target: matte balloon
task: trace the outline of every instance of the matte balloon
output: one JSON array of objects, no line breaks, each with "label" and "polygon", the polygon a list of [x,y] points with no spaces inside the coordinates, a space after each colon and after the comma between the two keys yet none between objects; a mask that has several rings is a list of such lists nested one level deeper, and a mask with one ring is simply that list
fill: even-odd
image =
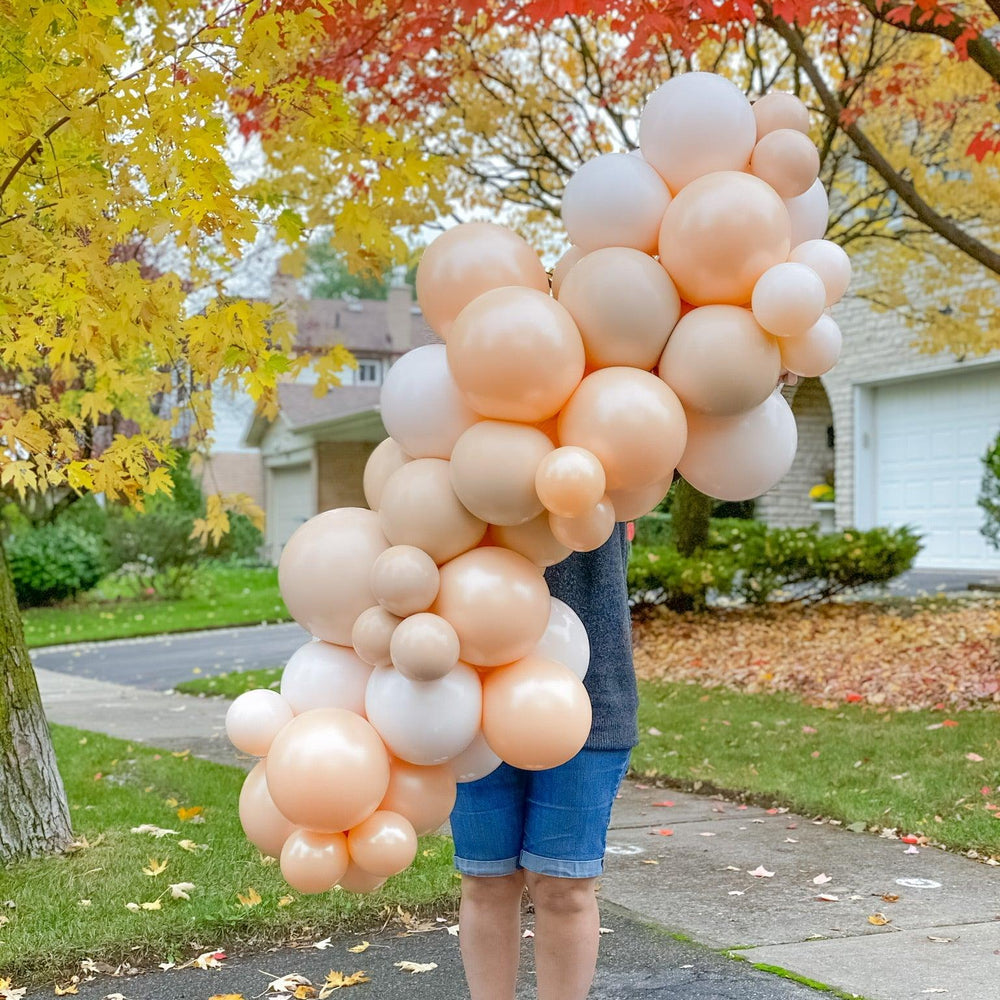
[{"label": "matte balloon", "polygon": [[630,247],[645,253],[655,253],[659,221],[670,202],[670,191],[655,169],[642,159],[619,153],[609,153],[589,159],[573,175],[567,183],[562,195],[561,215],[567,234],[573,243],[589,251],[604,247]]},{"label": "matte balloon", "polygon": [[749,101],[733,83],[716,74],[694,72],[675,75],[653,92],[642,113],[639,129],[639,141],[643,157],[659,172],[674,193],[701,176],[720,171],[737,171],[746,168],[756,140],[757,125]]},{"label": "matte balloon", "polygon": [[604,470],[596,456],[585,448],[567,446],[558,448],[548,454],[540,463],[536,472],[534,483],[538,498],[548,512],[565,517],[576,517],[593,510],[605,494],[606,478]]},{"label": "matte balloon", "polygon": [[560,409],[581,379],[584,369],[584,349],[580,335],[568,311],[548,295],[531,289],[507,287],[484,293],[463,310],[456,321],[448,343],[448,360],[456,381],[469,404],[484,417],[533,423],[548,419]]},{"label": "matte balloon", "polygon": [[557,541],[551,531],[548,510],[525,524],[514,526],[494,526],[490,531],[495,544],[508,549],[526,558],[539,567],[545,568],[560,562],[571,554],[571,550]]},{"label": "matte balloon", "polygon": [[583,746],[590,732],[592,715],[589,697],[580,679],[563,664],[535,655],[530,655],[518,661],[492,671],[485,679],[483,690],[483,732],[490,747],[510,766],[526,770],[541,770],[555,767],[571,759]]},{"label": "matte balloon", "polygon": [[441,588],[433,610],[451,623],[459,636],[462,660],[477,666],[492,666],[511,662],[529,652],[537,643],[545,631],[549,612],[549,592],[544,579],[535,565],[522,556],[503,548],[487,547],[468,552],[441,567]]},{"label": "matte balloon", "polygon": [[839,326],[831,317],[824,314],[816,324],[803,334],[797,337],[783,338],[780,344],[781,354],[783,363],[790,372],[803,377],[818,377],[833,368],[839,358],[842,347],[842,335]]},{"label": "matte balloon", "polygon": [[283,878],[294,889],[305,894],[317,894],[331,890],[346,873],[349,862],[347,839],[343,833],[321,833],[305,830],[296,830],[285,843],[280,856],[280,866]]},{"label": "matte balloon", "polygon": [[239,819],[247,839],[264,854],[275,858],[279,857],[284,843],[297,827],[279,811],[268,790],[264,760],[257,763],[249,773],[242,786],[239,798]]},{"label": "matte balloon", "polygon": [[686,422],[683,408],[673,391],[651,373],[629,368],[606,368],[588,375],[563,409],[559,421],[560,439],[565,446],[573,445],[587,449],[597,457],[605,471],[608,490],[634,490],[663,479],[675,466],[684,450],[686,438]]},{"label": "matte balloon", "polygon": [[673,479],[673,471],[663,480],[646,487],[630,491],[609,491],[608,498],[613,504],[617,522],[633,521],[655,510],[662,501],[671,487]]},{"label": "matte balloon", "polygon": [[773,266],[761,276],[754,288],[752,300],[753,316],[765,330],[777,337],[798,336],[817,322],[823,312],[826,296],[826,289],[818,273],[804,264],[788,262]]},{"label": "matte balloon", "polygon": [[581,247],[571,246],[559,259],[552,270],[551,281],[551,294],[558,298],[563,281],[573,266],[588,252]]},{"label": "matte balloon", "polygon": [[392,668],[375,668],[369,683],[366,700],[366,710],[369,718],[393,754],[411,763],[422,765],[442,764],[458,754],[472,741],[480,725],[482,700],[480,676],[470,665],[460,663],[441,679],[428,682],[413,682]]},{"label": "matte balloon", "polygon": [[517,525],[530,520],[541,512],[542,506],[535,489],[536,470],[543,459],[553,451],[552,441],[542,431],[527,425],[503,421],[485,420],[470,428],[456,443],[450,463],[451,484],[459,500],[474,515],[492,524]]},{"label": "matte balloon", "polygon": [[648,369],[654,366],[680,314],[680,300],[676,289],[663,267],[645,253],[624,247],[611,247],[591,252],[576,264],[562,285],[559,300],[576,322],[583,340],[588,367],[592,369],[620,365]]},{"label": "matte balloon", "polygon": [[386,879],[382,877],[373,875],[351,863],[345,874],[338,883],[339,887],[345,891],[356,894],[361,894],[373,892],[383,885]]},{"label": "matte balloon", "polygon": [[452,770],[458,783],[465,783],[478,780],[496,770],[503,762],[490,748],[481,731],[472,742],[461,754],[449,761],[448,765]]},{"label": "matte balloon", "polygon": [[820,277],[826,290],[825,306],[832,306],[841,299],[846,292],[851,279],[852,267],[850,259],[842,247],[830,241],[818,239],[804,242],[795,247],[790,254],[790,260],[811,267]]},{"label": "matte balloon", "polygon": [[379,605],[368,609],[357,618],[352,629],[352,644],[357,654],[364,662],[374,666],[386,666],[391,663],[390,648],[392,634],[402,619],[392,614]]},{"label": "matte balloon", "polygon": [[775,91],[765,95],[753,103],[752,110],[756,123],[758,141],[769,133],[779,129],[792,129],[808,135],[810,126],[808,107],[794,94]]},{"label": "matte balloon", "polygon": [[764,403],[747,413],[730,417],[722,417],[692,414],[689,423],[688,447],[677,469],[690,484],[703,493],[727,501],[742,501],[760,496],[773,487],[790,469],[796,451],[797,435],[795,420],[790,408],[779,392],[775,392]]},{"label": "matte balloon", "polygon": [[340,645],[350,645],[353,623],[362,612],[376,603],[369,584],[371,569],[376,559],[389,545],[379,526],[379,515],[369,510],[348,507],[325,511],[312,518],[296,530],[285,546],[279,561],[278,577],[281,594],[292,617],[315,637]]},{"label": "matte balloon", "polygon": [[411,460],[396,441],[387,437],[372,452],[367,461],[363,476],[363,487],[367,503],[372,511],[378,510],[382,489],[389,476],[399,468]]},{"label": "matte balloon", "polygon": [[499,287],[517,285],[548,293],[548,276],[534,249],[513,231],[492,223],[478,222],[457,225],[438,236],[423,253],[416,275],[417,297],[426,322],[443,339],[447,340],[454,320],[466,305],[484,292]]},{"label": "matte balloon", "polygon": [[226,713],[225,724],[227,736],[236,748],[246,753],[260,757],[267,755],[274,737],[293,717],[292,706],[277,692],[266,689],[246,691],[234,700]]},{"label": "matte balloon", "polygon": [[574,675],[583,680],[588,670],[590,659],[590,642],[585,626],[577,614],[568,604],[554,597],[549,600],[551,604],[549,621],[545,633],[534,649],[533,654],[562,664],[572,671]]},{"label": "matte balloon", "polygon": [[432,833],[447,821],[456,800],[456,781],[451,762],[436,766],[419,766],[394,757],[390,764],[390,781],[385,797],[379,807],[379,811],[388,810],[404,816],[413,826],[418,836]]},{"label": "matte balloon", "polygon": [[409,545],[398,545],[388,549],[380,555],[373,565],[371,580],[372,592],[381,605],[393,614],[403,617],[425,610],[432,604],[437,594],[439,583],[439,571],[433,559],[422,549]]},{"label": "matte balloon", "polygon": [[680,320],[663,352],[658,369],[659,376],[676,394],[686,409],[730,416],[751,409],[766,399],[774,389],[781,369],[781,362],[776,340],[765,332],[748,309],[727,305],[711,305],[697,308]]},{"label": "matte balloon", "polygon": [[384,796],[389,782],[389,756],[376,730],[364,719],[346,710],[318,708],[297,716],[276,736],[266,760],[267,786],[278,809],[295,824],[319,832],[345,831],[372,814]]},{"label": "matte balloon", "polygon": [[754,284],[768,268],[787,259],[791,244],[789,215],[782,200],[768,184],[749,174],[724,171],[702,177],[692,182],[675,197],[664,216],[659,243],[660,259],[684,300],[695,305],[721,303],[741,305],[749,303]]},{"label": "matte balloon", "polygon": [[380,392],[380,416],[390,436],[398,442],[406,454],[414,458],[429,457],[448,459],[458,437],[479,418],[462,396],[448,366],[446,347],[442,344],[430,344],[408,351],[393,364],[386,375]]},{"label": "matte balloon", "polygon": [[417,849],[417,836],[412,824],[403,816],[395,812],[380,810],[347,833],[347,845],[351,860],[361,869],[379,877],[389,877],[402,871],[413,862]]},{"label": "matte balloon", "polygon": [[577,517],[567,518],[553,514],[549,515],[550,527],[556,539],[576,552],[589,552],[601,547],[612,535],[615,524],[615,509],[606,495],[589,511]]},{"label": "matte balloon", "polygon": [[459,656],[459,640],[456,632],[449,622],[437,615],[425,612],[413,615],[402,621],[393,634],[390,648],[393,665],[403,676],[416,681],[432,681],[443,677],[456,666]]},{"label": "matte balloon", "polygon": [[793,198],[804,194],[817,178],[820,167],[819,151],[808,136],[794,129],[784,128],[769,132],[756,144],[750,163],[750,169],[753,174],[766,182],[783,198]]},{"label": "matte balloon", "polygon": [[805,242],[823,238],[827,229],[829,214],[829,201],[821,180],[817,179],[805,193],[795,198],[785,199],[784,203],[790,219],[791,248],[793,249]]},{"label": "matte balloon", "polygon": [[303,645],[291,656],[282,673],[280,691],[294,713],[299,714],[314,708],[342,708],[360,715],[364,710],[364,694],[372,666],[360,658],[352,648],[330,644],[316,639]]},{"label": "matte balloon", "polygon": [[451,486],[449,462],[438,459],[417,459],[396,471],[387,482],[383,491],[379,517],[382,529],[392,545],[410,545],[422,549],[437,563],[442,563],[475,546],[485,534],[487,523],[477,518],[464,507]]}]

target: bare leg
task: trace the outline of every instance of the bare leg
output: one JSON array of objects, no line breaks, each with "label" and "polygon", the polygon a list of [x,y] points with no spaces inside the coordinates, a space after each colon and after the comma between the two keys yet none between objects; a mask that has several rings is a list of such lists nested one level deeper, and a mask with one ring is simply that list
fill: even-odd
[{"label": "bare leg", "polygon": [[459,922],[460,926],[459,939],[464,966],[472,1000],[514,1000],[520,950],[521,903],[524,887],[524,877],[521,871],[506,876],[478,877],[463,875]]}]

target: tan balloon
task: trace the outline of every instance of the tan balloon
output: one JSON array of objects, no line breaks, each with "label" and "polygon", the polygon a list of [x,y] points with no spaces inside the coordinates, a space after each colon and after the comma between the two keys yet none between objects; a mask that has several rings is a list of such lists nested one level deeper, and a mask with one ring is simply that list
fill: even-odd
[{"label": "tan balloon", "polygon": [[826,290],[825,305],[829,307],[839,301],[847,291],[852,275],[852,267],[850,259],[842,247],[828,240],[817,239],[804,242],[793,248],[788,260],[811,267],[820,277]]},{"label": "tan balloon", "polygon": [[618,246],[597,250],[583,257],[567,275],[558,298],[575,320],[583,340],[588,369],[622,365],[649,370],[654,366],[680,314],[680,298],[667,272],[651,257],[637,250]]},{"label": "tan balloon", "polygon": [[376,603],[369,584],[371,569],[376,559],[389,545],[379,526],[379,515],[369,510],[348,507],[325,511],[299,527],[286,544],[279,561],[278,577],[281,594],[292,617],[315,637],[340,645],[350,645],[353,623],[362,612]]},{"label": "tan balloon", "polygon": [[345,891],[356,894],[362,894],[376,891],[387,880],[383,877],[372,875],[351,862],[345,874],[338,883],[339,887]]},{"label": "tan balloon", "polygon": [[535,491],[536,470],[544,457],[553,451],[553,444],[544,432],[531,426],[504,421],[484,420],[469,428],[458,440],[453,451],[450,466],[451,483],[457,497],[472,514],[491,524],[512,525],[524,523],[541,513],[542,505]]},{"label": "tan balloon", "polygon": [[479,548],[458,557],[441,567],[441,588],[433,610],[451,623],[457,632],[461,646],[461,659],[476,666],[492,666],[511,662],[526,654],[537,644],[547,627],[550,605],[548,588],[537,567],[522,556],[503,548]]},{"label": "tan balloon", "polygon": [[385,438],[373,451],[367,461],[363,476],[363,488],[369,508],[374,511],[378,510],[382,490],[390,475],[412,459],[404,453],[398,442],[390,438]]},{"label": "tan balloon", "polygon": [[339,832],[356,825],[373,813],[385,794],[389,779],[389,757],[384,745],[374,728],[363,718],[343,709],[315,709],[297,716],[283,728],[273,742],[265,762],[268,788],[277,808],[296,825],[319,832]]},{"label": "tan balloon", "polygon": [[629,368],[606,368],[588,375],[563,409],[559,422],[560,439],[564,446],[574,445],[591,451],[598,459],[605,471],[608,490],[634,490],[665,478],[675,466],[684,450],[686,438],[686,421],[682,405],[672,390],[651,373]]},{"label": "tan balloon", "polygon": [[232,702],[227,711],[225,721],[227,735],[235,747],[245,753],[260,757],[266,756],[273,740],[282,727],[293,718],[293,709],[286,699],[276,691],[265,689],[256,689],[243,692]]},{"label": "tan balloon", "polygon": [[814,326],[798,337],[783,338],[780,342],[782,361],[788,370],[803,377],[817,377],[824,374],[835,366],[842,350],[842,335],[839,327],[830,316],[824,315]]},{"label": "tan balloon", "polygon": [[569,313],[552,297],[529,288],[509,287],[490,290],[473,301],[459,315],[449,336],[447,357],[454,378],[470,406],[485,417],[531,423],[542,421],[557,413],[579,382],[584,370],[584,351],[581,337]]},{"label": "tan balloon", "polygon": [[557,541],[551,531],[548,510],[530,521],[516,526],[498,526],[490,529],[495,545],[506,548],[525,557],[538,567],[544,568],[560,562],[571,554],[571,550]]},{"label": "tan balloon", "polygon": [[417,297],[426,322],[443,339],[447,340],[454,320],[467,304],[486,291],[504,286],[521,286],[547,293],[549,286],[547,273],[534,249],[513,231],[492,223],[477,222],[458,225],[444,232],[433,241],[422,256],[416,275]]},{"label": "tan balloon", "polygon": [[660,261],[672,279],[682,299],[695,305],[719,303],[742,305],[749,303],[755,282],[770,267],[787,259],[791,243],[791,223],[784,202],[768,184],[749,174],[732,171],[723,171],[698,178],[678,193],[665,213],[660,233]]},{"label": "tan balloon", "polygon": [[381,605],[393,614],[402,617],[426,610],[435,600],[439,584],[439,571],[433,559],[422,549],[409,545],[396,545],[383,552],[373,564],[371,579],[371,590]]},{"label": "tan balloon", "polygon": [[411,822],[400,814],[390,811],[379,810],[347,833],[347,844],[352,862],[363,870],[380,877],[389,877],[402,871],[410,865],[415,858],[417,847],[417,837]]},{"label": "tan balloon", "polygon": [[756,123],[758,142],[766,135],[779,129],[793,129],[808,136],[810,125],[808,108],[799,98],[792,94],[775,91],[765,95],[752,104],[752,110]]},{"label": "tan balloon", "polygon": [[397,627],[393,635],[390,648],[393,665],[404,676],[415,681],[430,681],[440,679],[455,667],[459,658],[459,638],[450,623],[438,615],[424,612],[410,616]]},{"label": "tan balloon", "polygon": [[551,279],[551,294],[558,298],[563,281],[573,267],[587,252],[582,247],[572,246],[562,255],[553,268]]},{"label": "tan balloon", "polygon": [[797,336],[803,333],[818,321],[823,312],[826,296],[826,289],[818,273],[803,263],[784,262],[769,269],[760,278],[753,289],[752,308],[754,317],[765,330],[777,337]]},{"label": "tan balloon", "polygon": [[578,552],[589,552],[601,547],[613,534],[615,523],[615,510],[609,498],[605,496],[589,511],[576,517],[569,518],[551,514],[549,516],[551,530],[559,542]]},{"label": "tan balloon", "polygon": [[265,768],[265,763],[262,759],[252,768],[243,784],[239,798],[239,818],[247,839],[264,854],[275,858],[279,857],[284,843],[297,827],[279,811],[268,790]]},{"label": "tan balloon", "polygon": [[490,748],[511,766],[527,770],[541,770],[557,766],[571,759],[583,746],[590,732],[592,717],[590,700],[582,682],[567,666],[539,656],[529,655],[518,661],[491,671],[484,681],[483,731]]},{"label": "tan balloon", "polygon": [[758,141],[750,161],[750,172],[766,182],[783,198],[793,198],[804,194],[815,181],[819,173],[820,165],[819,153],[809,136],[793,129],[784,128],[771,131]]},{"label": "tan balloon", "polygon": [[781,370],[781,361],[776,340],[763,330],[749,310],[737,306],[713,305],[698,308],[687,314],[677,325],[663,352],[658,369],[659,376],[676,394],[687,410],[727,415],[746,411],[764,401],[774,389]]},{"label": "tan balloon", "polygon": [[389,810],[405,817],[413,826],[418,836],[434,832],[447,821],[456,800],[456,779],[451,763],[434,766],[419,766],[397,758],[392,758],[390,765],[390,780],[386,795],[379,807],[379,811]]},{"label": "tan balloon", "polygon": [[633,491],[617,491],[609,493],[608,497],[614,508],[616,521],[622,522],[635,520],[653,511],[664,498],[672,485],[673,475],[649,486]]},{"label": "tan balloon", "polygon": [[791,247],[795,248],[805,242],[822,238],[827,230],[829,211],[829,200],[821,180],[817,179],[807,191],[799,197],[783,200],[789,215],[791,230]]},{"label": "tan balloon", "polygon": [[438,565],[475,546],[487,531],[485,522],[477,518],[463,506],[451,486],[449,462],[442,460],[429,458],[414,460],[395,472],[385,485],[379,516],[382,529],[392,545],[410,545],[424,550]]},{"label": "tan balloon", "polygon": [[317,894],[331,890],[345,874],[349,863],[347,839],[343,833],[321,833],[305,830],[296,830],[284,844],[280,857],[280,865],[283,878],[292,888],[305,894]]},{"label": "tan balloon", "polygon": [[593,510],[605,494],[606,478],[604,470],[596,456],[585,448],[566,446],[551,451],[539,464],[535,477],[535,488],[538,497],[545,509],[558,516],[569,518],[578,517]]},{"label": "tan balloon", "polygon": [[363,612],[356,620],[352,629],[352,644],[359,658],[373,666],[386,666],[391,663],[390,648],[391,639],[395,629],[402,619],[392,614],[380,606],[375,606]]}]

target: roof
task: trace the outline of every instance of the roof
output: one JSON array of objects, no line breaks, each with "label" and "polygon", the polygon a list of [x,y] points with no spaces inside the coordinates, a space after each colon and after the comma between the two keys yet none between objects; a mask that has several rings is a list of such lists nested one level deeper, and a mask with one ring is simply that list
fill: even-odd
[{"label": "roof", "polygon": [[[418,306],[410,304],[409,289],[406,289],[407,303],[373,300],[311,299],[298,302],[295,311],[298,346],[321,349],[341,343],[354,353],[402,354],[408,349],[439,341],[424,320]],[[396,318],[408,320],[409,338],[405,330],[395,334],[389,305],[398,310]]]},{"label": "roof", "polygon": [[305,384],[287,383],[278,385],[279,406],[282,414],[292,429],[299,429],[346,416],[370,410],[378,406],[381,386],[337,386],[321,397],[314,396],[314,386]]}]

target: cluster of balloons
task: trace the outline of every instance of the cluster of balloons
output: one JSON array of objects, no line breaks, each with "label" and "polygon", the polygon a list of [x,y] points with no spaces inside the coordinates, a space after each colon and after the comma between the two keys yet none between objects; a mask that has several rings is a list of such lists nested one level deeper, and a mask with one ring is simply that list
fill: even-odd
[{"label": "cluster of balloons", "polygon": [[279,857],[285,880],[302,891],[369,891],[413,861],[417,835],[440,826],[454,803],[457,782],[477,780],[504,762],[525,770],[554,767],[576,755],[590,733],[591,707],[582,681],[590,661],[587,631],[571,608],[550,596],[542,571],[572,553],[593,550],[608,540],[616,523],[642,516],[661,502],[677,469],[698,489],[729,501],[757,496],[775,484],[791,464],[796,444],[795,420],[777,388],[787,372],[818,376],[837,360],[841,334],[825,311],[844,294],[851,274],[847,256],[823,237],[828,209],[804,105],[791,95],[771,94],[752,106],[736,87],[716,75],[693,73],[672,79],[653,94],[640,120],[640,153],[603,155],[585,164],[566,185],[562,217],[573,245],[549,277],[532,247],[510,230],[486,222],[455,226],[428,247],[417,273],[417,293],[426,321],[444,342],[412,350],[391,367],[381,391],[381,416],[390,436],[373,451],[363,475],[368,507],[327,510],[297,529],[282,553],[278,578],[288,610],[315,638],[293,654],[279,689],[249,692],[232,703],[226,726],[235,746],[261,758],[243,787],[239,813],[248,838],[264,852]]}]

